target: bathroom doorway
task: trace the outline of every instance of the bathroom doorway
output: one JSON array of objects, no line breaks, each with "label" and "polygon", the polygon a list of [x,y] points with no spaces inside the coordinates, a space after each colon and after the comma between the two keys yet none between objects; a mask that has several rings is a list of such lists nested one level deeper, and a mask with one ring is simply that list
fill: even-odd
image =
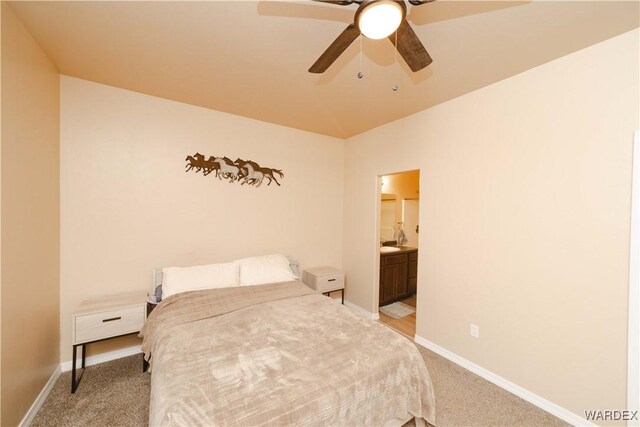
[{"label": "bathroom doorway", "polygon": [[378,296],[379,321],[413,340],[416,327],[418,253],[419,219],[419,191],[420,171],[416,170],[396,173],[380,176],[381,188],[378,209],[380,245],[379,258],[379,278],[376,289]]}]

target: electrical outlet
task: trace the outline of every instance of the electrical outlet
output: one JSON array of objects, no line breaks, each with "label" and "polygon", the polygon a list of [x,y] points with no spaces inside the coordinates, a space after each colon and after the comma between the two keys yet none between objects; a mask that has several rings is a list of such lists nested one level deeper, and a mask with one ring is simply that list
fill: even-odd
[{"label": "electrical outlet", "polygon": [[477,325],[473,324],[471,324],[470,327],[470,335],[476,338],[479,338],[479,328]]}]

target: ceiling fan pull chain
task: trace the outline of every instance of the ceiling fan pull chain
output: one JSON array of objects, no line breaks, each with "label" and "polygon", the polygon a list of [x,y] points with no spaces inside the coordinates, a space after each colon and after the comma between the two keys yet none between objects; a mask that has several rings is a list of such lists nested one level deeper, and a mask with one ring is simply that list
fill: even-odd
[{"label": "ceiling fan pull chain", "polygon": [[362,63],[363,47],[363,43],[362,38],[363,40],[362,34],[359,38],[359,45],[360,50],[359,55],[359,70],[357,74],[358,79],[362,79],[364,75],[364,73],[362,71]]},{"label": "ceiling fan pull chain", "polygon": [[[394,59],[394,68],[396,76],[397,78],[397,55],[398,49],[397,51],[398,39],[398,32],[396,29],[395,34],[395,40]],[[392,86],[392,91],[397,92],[399,88],[396,82]]]}]

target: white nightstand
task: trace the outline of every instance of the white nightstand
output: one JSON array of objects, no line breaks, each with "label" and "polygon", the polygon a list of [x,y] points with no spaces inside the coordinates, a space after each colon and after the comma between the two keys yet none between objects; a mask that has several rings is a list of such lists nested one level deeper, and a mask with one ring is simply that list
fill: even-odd
[{"label": "white nightstand", "polygon": [[342,304],[344,304],[344,298],[345,276],[344,272],[332,267],[322,266],[320,267],[314,267],[304,270],[303,275],[303,282],[308,286],[315,290],[329,296],[330,292],[341,290]]},{"label": "white nightstand", "polygon": [[[75,393],[82,376],[76,380],[76,365],[77,347],[82,346],[82,368],[84,373],[85,363],[86,345],[95,342],[140,332],[144,324],[146,315],[146,294],[143,292],[127,293],[98,299],[83,301],[73,315],[72,330],[73,357],[72,362],[72,376],[71,393]],[[147,367],[143,360],[143,370]]]}]

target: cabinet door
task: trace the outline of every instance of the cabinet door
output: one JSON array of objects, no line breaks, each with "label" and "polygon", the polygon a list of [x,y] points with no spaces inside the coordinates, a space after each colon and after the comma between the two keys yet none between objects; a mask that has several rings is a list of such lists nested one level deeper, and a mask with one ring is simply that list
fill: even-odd
[{"label": "cabinet door", "polygon": [[417,287],[417,268],[418,264],[417,259],[417,252],[409,255],[408,274],[408,295],[412,295],[416,293]]},{"label": "cabinet door", "polygon": [[385,301],[385,287],[384,268],[381,263],[379,279],[379,306],[380,306],[384,305]]},{"label": "cabinet door", "polygon": [[418,263],[417,259],[413,260],[410,257],[409,264],[408,277],[411,278],[415,278],[417,277],[417,273]]},{"label": "cabinet door", "polygon": [[417,278],[409,278],[408,281],[408,296],[410,296],[416,294],[417,290]]},{"label": "cabinet door", "polygon": [[394,266],[395,295],[394,299],[399,299],[408,296],[408,264],[399,264]]},{"label": "cabinet door", "polygon": [[396,266],[386,266],[381,272],[381,276],[380,280],[381,284],[380,295],[380,305],[383,305],[392,301],[396,298]]}]

